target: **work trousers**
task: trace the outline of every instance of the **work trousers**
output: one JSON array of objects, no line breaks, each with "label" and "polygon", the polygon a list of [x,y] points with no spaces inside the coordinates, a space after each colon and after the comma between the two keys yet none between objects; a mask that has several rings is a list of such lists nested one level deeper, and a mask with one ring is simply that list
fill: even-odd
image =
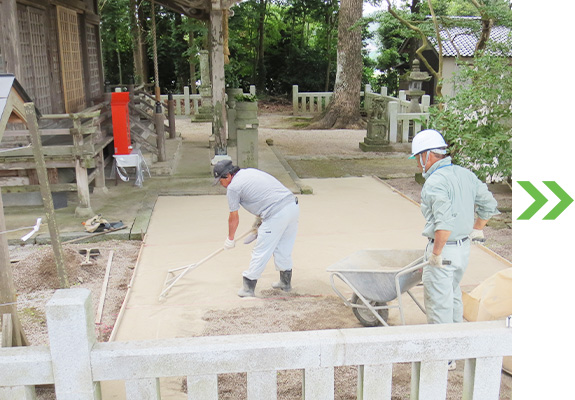
[{"label": "work trousers", "polygon": [[258,230],[258,235],[256,244],[252,252],[252,256],[248,270],[244,271],[242,275],[251,280],[256,280],[260,278],[268,262],[273,255],[276,270],[281,271],[291,270],[293,266],[292,253],[297,233],[299,214],[299,206],[294,202],[287,205],[274,215],[263,220]]},{"label": "work trousers", "polygon": [[[423,270],[424,301],[428,323],[432,324],[447,323],[457,323],[463,321],[463,305],[462,301],[460,283],[467,267],[469,259],[471,240],[468,239],[463,242],[445,245],[442,251],[442,258],[451,262],[451,265],[443,265],[443,268],[426,265]],[[430,240],[426,248],[424,260],[428,260],[433,250],[433,245]]]}]

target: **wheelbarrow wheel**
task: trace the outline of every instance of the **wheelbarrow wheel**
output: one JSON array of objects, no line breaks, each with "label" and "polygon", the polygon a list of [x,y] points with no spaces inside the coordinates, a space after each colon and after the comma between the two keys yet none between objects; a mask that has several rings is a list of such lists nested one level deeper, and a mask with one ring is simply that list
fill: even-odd
[{"label": "wheelbarrow wheel", "polygon": [[[363,326],[368,327],[372,327],[377,326],[382,324],[369,309],[365,308],[359,308],[353,307],[352,310],[354,314]],[[389,311],[388,309],[381,309],[376,311],[383,320],[387,322]],[[353,304],[364,305],[360,298],[354,293],[349,301]],[[385,306],[387,303],[371,302],[370,303],[371,306]]]}]

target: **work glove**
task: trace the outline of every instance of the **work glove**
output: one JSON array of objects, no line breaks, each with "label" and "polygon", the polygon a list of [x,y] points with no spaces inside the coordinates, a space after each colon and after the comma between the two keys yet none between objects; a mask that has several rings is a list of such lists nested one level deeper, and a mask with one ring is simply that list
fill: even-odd
[{"label": "work glove", "polygon": [[235,247],[235,240],[234,240],[227,238],[226,239],[224,243],[224,248],[225,250],[229,250]]},{"label": "work glove", "polygon": [[443,259],[441,255],[436,255],[433,253],[432,252],[428,260],[430,266],[436,267],[439,268],[444,268],[443,265]]},{"label": "work glove", "polygon": [[251,231],[245,239],[243,244],[248,244],[252,242],[257,239],[259,225],[260,227],[262,223],[262,219],[260,217],[256,217],[256,218],[252,226],[252,230]]},{"label": "work glove", "polygon": [[478,244],[482,244],[486,241],[483,230],[473,229],[469,237],[471,239],[472,243]]}]

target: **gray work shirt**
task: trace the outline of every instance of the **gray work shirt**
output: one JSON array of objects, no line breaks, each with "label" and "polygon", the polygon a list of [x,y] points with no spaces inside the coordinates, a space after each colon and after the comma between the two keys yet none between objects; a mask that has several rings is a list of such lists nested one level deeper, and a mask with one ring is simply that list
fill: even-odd
[{"label": "gray work shirt", "polygon": [[295,201],[295,195],[274,177],[267,173],[257,169],[248,168],[246,169],[240,169],[234,176],[231,182],[227,188],[227,196],[230,212],[238,211],[241,205],[250,213],[260,217],[265,220],[273,215],[280,210],[287,204]]},{"label": "gray work shirt", "polygon": [[475,219],[475,211],[480,219],[487,220],[493,216],[500,213],[497,209],[497,202],[485,184],[478,179],[471,171],[451,163],[451,157],[447,157],[433,164],[429,170],[424,173],[426,180],[421,193],[421,210],[427,223],[422,234],[427,237],[433,239],[437,230],[444,230],[451,231],[449,241],[459,240],[469,235],[472,231]]}]

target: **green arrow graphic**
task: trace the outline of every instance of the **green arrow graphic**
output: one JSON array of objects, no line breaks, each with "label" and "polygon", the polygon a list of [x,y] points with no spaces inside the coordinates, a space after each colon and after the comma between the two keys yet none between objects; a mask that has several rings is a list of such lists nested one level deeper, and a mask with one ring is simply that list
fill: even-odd
[{"label": "green arrow graphic", "polygon": [[517,183],[521,185],[533,198],[535,200],[530,207],[525,210],[518,218],[518,220],[529,220],[548,200],[528,181],[517,181]]},{"label": "green arrow graphic", "polygon": [[574,200],[554,181],[542,181],[560,200],[560,201],[542,220],[555,220]]}]

